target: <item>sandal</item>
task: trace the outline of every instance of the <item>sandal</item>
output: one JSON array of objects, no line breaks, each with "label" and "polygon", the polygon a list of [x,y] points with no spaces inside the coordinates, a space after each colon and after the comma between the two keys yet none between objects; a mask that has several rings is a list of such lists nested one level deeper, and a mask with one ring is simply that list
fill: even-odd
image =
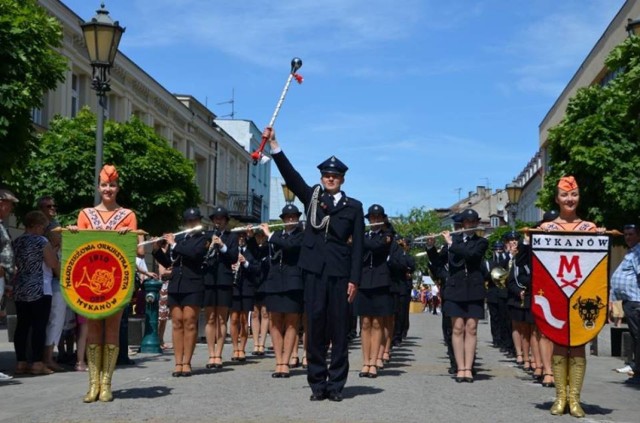
[{"label": "sandal", "polygon": [[[188,377],[192,376],[192,372],[191,365],[190,363],[186,363],[182,365],[183,369],[182,373],[181,374],[182,377]],[[184,370],[184,366],[185,367],[188,366],[189,370],[187,371]]]},{"label": "sandal", "polygon": [[14,372],[14,376],[20,376],[25,375],[29,373],[29,368],[27,363],[20,363],[16,368],[16,369]]},{"label": "sandal", "polygon": [[[361,372],[359,372],[358,376],[362,378],[365,377],[369,377],[370,372],[364,370],[366,367],[368,370],[373,366],[367,365],[363,365],[363,369]],[[373,367],[375,367],[374,365]]]},{"label": "sandal", "polygon": [[[457,373],[455,377],[455,381],[458,383],[465,382],[465,379],[464,374],[466,370],[467,369],[458,369]],[[462,372],[462,376],[458,375]]]},{"label": "sandal", "polygon": [[[175,371],[171,373],[171,376],[174,377],[181,377],[182,375],[182,370],[178,371]],[[178,367],[182,368],[183,365],[181,364],[176,363],[175,365],[176,369]]]},{"label": "sandal", "polygon": [[376,367],[381,370],[384,369],[384,363],[382,359],[383,358],[379,358],[375,360],[377,361],[376,362],[375,367]]},{"label": "sandal", "polygon": [[[378,371],[379,367],[375,365],[370,365],[369,368],[370,369],[368,374],[367,377],[370,378],[377,378],[378,376],[377,369]],[[373,369],[375,369],[375,372],[372,372]]]},{"label": "sandal", "polygon": [[530,361],[524,360],[523,363],[522,369],[526,372],[531,372],[532,370],[531,364]]},{"label": "sandal", "polygon": [[[215,368],[216,364],[211,362],[210,362],[205,365],[205,368],[210,369]],[[215,358],[219,358],[214,356],[209,356],[209,360],[215,360]]]},{"label": "sandal", "polygon": [[301,366],[303,369],[307,369],[308,368],[308,364],[306,356],[303,356],[302,359]]},{"label": "sandal", "polygon": [[29,374],[35,376],[46,375],[50,375],[54,373],[54,371],[43,365],[40,367],[32,367],[29,372]]},{"label": "sandal", "polygon": [[553,374],[544,374],[543,377],[543,379],[541,383],[543,387],[547,387],[551,388],[555,387],[555,385],[554,381],[546,382],[545,383],[545,379],[547,379],[547,377],[553,378]]},{"label": "sandal", "polygon": [[74,367],[74,370],[80,372],[84,372],[88,371],[88,367],[84,364],[78,363],[76,363]]},{"label": "sandal", "polygon": [[246,356],[245,351],[241,350],[238,350],[238,354],[239,352],[237,359],[238,362],[246,362]]},{"label": "sandal", "polygon": [[382,358],[384,364],[388,364],[390,361],[390,353],[385,351]]},{"label": "sandal", "polygon": [[238,355],[236,354],[240,352],[240,350],[234,350],[233,355],[231,359],[231,361],[239,361],[239,353]]},{"label": "sandal", "polygon": [[299,367],[300,365],[299,358],[297,357],[291,357],[289,363],[289,367],[294,369]]},{"label": "sandal", "polygon": [[522,367],[524,363],[524,361],[522,360],[518,360],[521,359],[523,356],[523,354],[516,354],[516,364],[518,367]]}]

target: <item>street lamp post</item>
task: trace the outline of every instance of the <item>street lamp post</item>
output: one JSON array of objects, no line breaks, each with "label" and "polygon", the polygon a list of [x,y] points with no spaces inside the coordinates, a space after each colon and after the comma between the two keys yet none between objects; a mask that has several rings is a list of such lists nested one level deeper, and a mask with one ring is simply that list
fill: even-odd
[{"label": "street lamp post", "polygon": [[640,36],[640,19],[636,18],[638,19],[633,20],[629,18],[627,22],[626,28],[625,28],[629,36]]},{"label": "street lamp post", "polygon": [[295,194],[288,187],[285,183],[282,183],[282,188],[286,204],[291,204],[294,202],[295,198]]},{"label": "street lamp post", "polygon": [[514,182],[506,185],[506,189],[509,203],[508,204],[511,230],[515,230],[516,219],[519,200],[522,192],[522,188]]},{"label": "street lamp post", "polygon": [[[82,29],[85,42],[92,68],[92,87],[97,93],[99,106],[97,116],[96,141],[95,176],[95,186],[99,185],[99,176],[103,159],[103,140],[105,104],[106,93],[110,91],[109,74],[117,52],[121,37],[125,29],[119,25],[118,21],[113,21],[105,7],[104,3],[101,3],[101,7],[90,21],[84,22],[80,25]],[[97,205],[100,201],[100,193],[96,190],[94,200]]]}]

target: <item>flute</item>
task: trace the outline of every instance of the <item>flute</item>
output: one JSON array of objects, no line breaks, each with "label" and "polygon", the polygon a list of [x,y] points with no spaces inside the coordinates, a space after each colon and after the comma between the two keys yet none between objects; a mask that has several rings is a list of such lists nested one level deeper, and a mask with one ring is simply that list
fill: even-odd
[{"label": "flute", "polygon": [[385,222],[378,222],[374,223],[370,223],[365,225],[365,227],[367,227],[371,228],[385,225]]},{"label": "flute", "polygon": [[[449,232],[450,235],[461,233],[471,232],[482,231],[484,232],[487,229],[484,227],[475,227],[473,228],[463,229]],[[414,242],[419,241],[425,240],[430,238],[434,238],[439,236],[443,236],[443,232],[440,233],[425,235],[417,237],[413,240]]]},{"label": "flute", "polygon": [[[237,227],[230,230],[230,232],[235,233],[240,232],[244,232],[248,230],[259,230],[261,227],[261,225],[252,225],[254,226]],[[268,224],[269,229],[270,228],[277,227],[291,225],[296,225],[299,223],[297,222],[292,222],[290,223],[284,223]]]},{"label": "flute", "polygon": [[[198,225],[198,226],[175,233],[172,235],[176,236],[188,233],[200,230],[202,230],[202,225]],[[145,241],[138,244],[138,246],[141,246],[154,243],[159,241],[163,239],[163,237],[157,237]]]}]

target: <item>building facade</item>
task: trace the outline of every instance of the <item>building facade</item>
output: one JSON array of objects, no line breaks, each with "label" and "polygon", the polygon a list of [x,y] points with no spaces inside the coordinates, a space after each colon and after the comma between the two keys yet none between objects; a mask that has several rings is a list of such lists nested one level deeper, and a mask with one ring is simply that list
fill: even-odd
[{"label": "building facade", "polygon": [[[208,216],[215,205],[222,205],[232,210],[235,206],[229,202],[242,193],[245,199],[249,197],[248,170],[251,160],[249,152],[230,135],[215,123],[216,115],[190,95],[174,95],[161,85],[123,53],[118,52],[110,77],[111,91],[107,93],[105,118],[120,122],[126,121],[132,116],[136,116],[194,164],[196,180],[203,202],[200,206],[203,215]],[[95,114],[98,110],[98,97],[91,88],[92,72],[80,24],[91,17],[80,17],[58,0],[38,0],[42,7],[63,25],[63,44],[59,52],[68,59],[68,69],[65,80],[56,89],[45,94],[42,108],[33,111],[33,121],[39,131],[46,131],[53,116],[74,117],[82,107],[88,106]],[[236,215],[249,219],[260,219],[263,211],[260,204],[258,213],[251,214],[251,209],[234,210]],[[268,205],[268,190],[266,199]]]}]

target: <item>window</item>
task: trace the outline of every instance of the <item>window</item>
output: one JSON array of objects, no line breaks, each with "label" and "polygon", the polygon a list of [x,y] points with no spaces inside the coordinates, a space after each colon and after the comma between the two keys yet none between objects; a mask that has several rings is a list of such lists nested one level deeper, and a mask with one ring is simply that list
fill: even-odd
[{"label": "window", "polygon": [[490,220],[491,224],[491,227],[498,227],[500,225],[500,221],[498,217],[496,216],[492,216]]},{"label": "window", "polygon": [[71,117],[75,117],[77,115],[79,107],[79,78],[77,74],[72,74],[71,89]]},{"label": "window", "polygon": [[42,113],[42,109],[40,108],[33,108],[31,113],[31,117],[34,124],[42,126],[43,124]]}]

